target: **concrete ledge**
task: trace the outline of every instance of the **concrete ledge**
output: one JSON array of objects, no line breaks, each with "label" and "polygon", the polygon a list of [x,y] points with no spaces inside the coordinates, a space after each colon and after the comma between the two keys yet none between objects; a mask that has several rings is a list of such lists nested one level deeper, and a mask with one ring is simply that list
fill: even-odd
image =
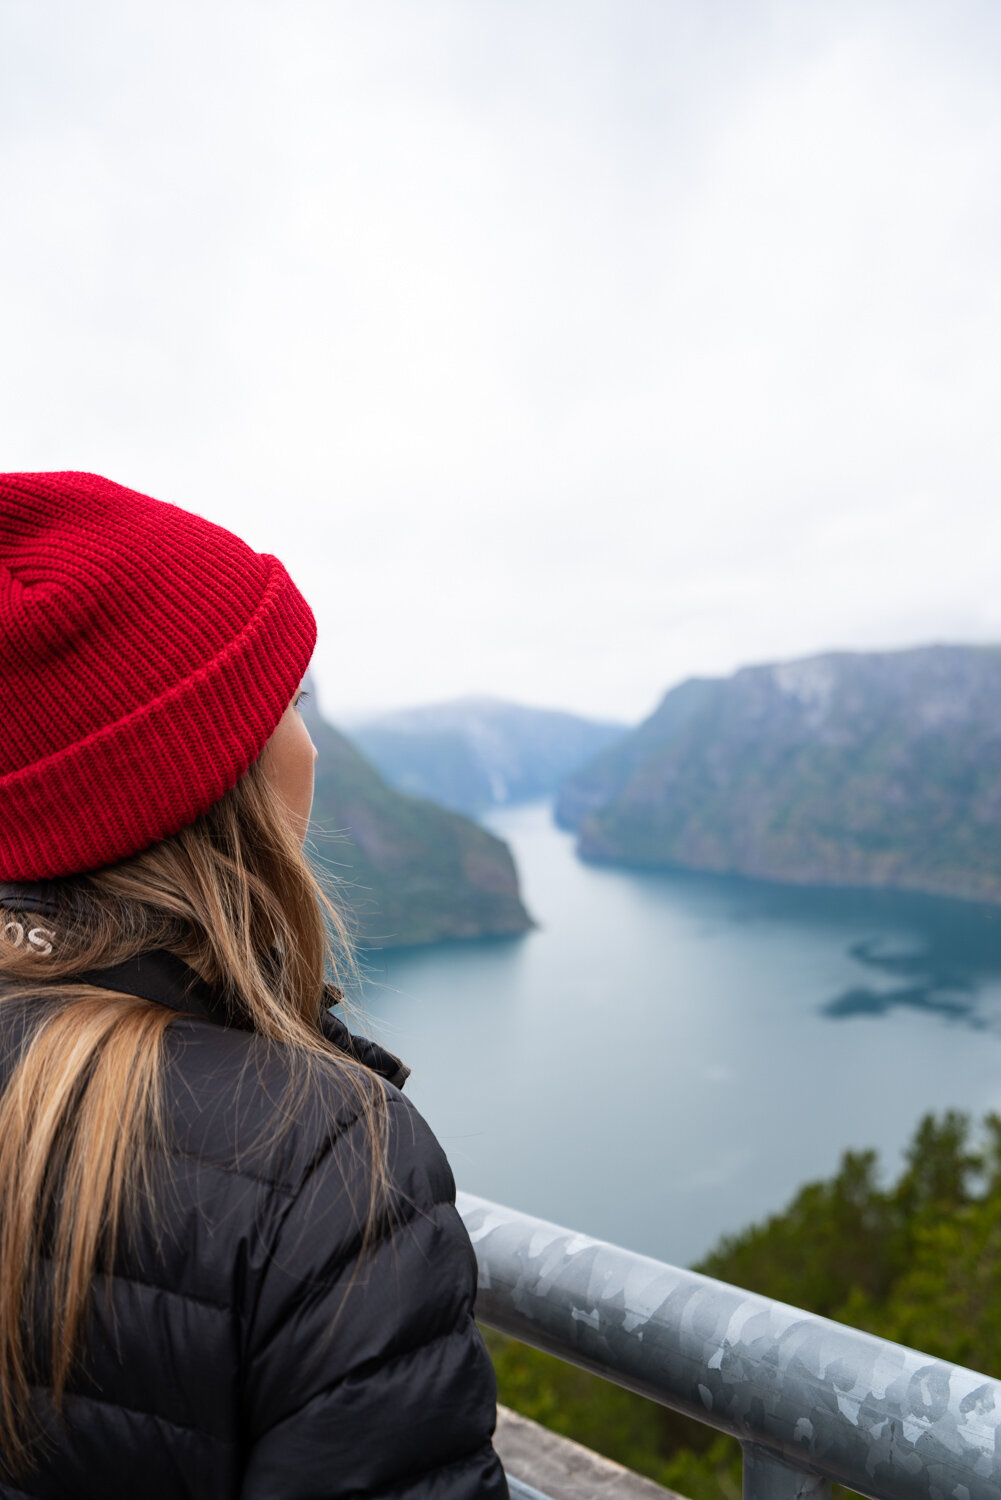
[{"label": "concrete ledge", "polygon": [[682,1500],[674,1493],[569,1439],[553,1433],[538,1424],[503,1407],[499,1407],[494,1445],[508,1474],[553,1500],[661,1500]]}]

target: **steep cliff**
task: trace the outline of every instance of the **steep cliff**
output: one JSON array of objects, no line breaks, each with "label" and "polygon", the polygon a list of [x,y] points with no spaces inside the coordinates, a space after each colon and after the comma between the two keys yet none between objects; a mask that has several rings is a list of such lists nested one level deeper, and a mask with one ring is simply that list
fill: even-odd
[{"label": "steep cliff", "polygon": [[383,947],[520,933],[534,925],[520,898],[516,869],[508,845],[464,817],[393,790],[341,733],[320,719],[311,703],[304,714],[319,752],[311,833],[312,844],[324,865],[340,878],[338,899],[351,910],[361,941]]},{"label": "steep cliff", "polygon": [[726,680],[693,680],[667,693],[657,711],[637,730],[566,782],[557,804],[557,819],[578,831],[582,857],[642,865],[669,865],[799,883],[890,886],[970,899],[1001,901],[1001,648],[936,646],[892,653],[837,653],[789,663],[743,669]]}]

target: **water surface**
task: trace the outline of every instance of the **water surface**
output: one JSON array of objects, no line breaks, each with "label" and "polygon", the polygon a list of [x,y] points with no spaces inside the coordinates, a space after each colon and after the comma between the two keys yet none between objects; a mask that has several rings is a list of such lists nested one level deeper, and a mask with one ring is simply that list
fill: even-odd
[{"label": "water surface", "polygon": [[549,805],[533,804],[496,813],[490,825],[511,843],[538,930],[516,939],[393,951],[368,957],[373,979],[366,998],[371,1028],[415,1069],[407,1088],[446,1146],[459,1186],[673,1262],[690,1264],[722,1234],[779,1209],[802,1182],[831,1173],[845,1147],[877,1147],[895,1172],[902,1148],[923,1111],[956,1106],[978,1114],[1001,1106],[1001,911],[903,894],[809,890],[717,877],[588,866],[575,859],[572,837],[552,826]]}]

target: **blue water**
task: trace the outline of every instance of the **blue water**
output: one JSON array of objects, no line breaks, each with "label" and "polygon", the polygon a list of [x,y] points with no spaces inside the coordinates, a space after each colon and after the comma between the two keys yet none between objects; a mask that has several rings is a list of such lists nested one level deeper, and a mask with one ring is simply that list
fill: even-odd
[{"label": "blue water", "polygon": [[495,814],[490,825],[511,844],[538,929],[520,938],[369,955],[368,1027],[414,1067],[409,1091],[442,1139],[461,1187],[676,1263],[691,1263],[721,1236],[780,1208],[802,1182],[833,1172],[843,1149],[875,1146],[895,1173],[904,1145],[923,1111],[956,1106],[977,1114],[1001,1107],[1001,911],[899,894],[805,890],[716,877],[592,867],[574,858],[572,837],[553,827],[548,806],[536,803]]}]

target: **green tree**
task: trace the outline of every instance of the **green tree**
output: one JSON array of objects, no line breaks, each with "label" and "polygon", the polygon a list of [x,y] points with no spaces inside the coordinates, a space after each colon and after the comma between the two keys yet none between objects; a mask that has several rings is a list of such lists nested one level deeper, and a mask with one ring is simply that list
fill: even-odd
[{"label": "green tree", "polygon": [[[939,1117],[925,1115],[904,1152],[904,1167],[895,1184],[882,1188],[875,1151],[846,1151],[833,1178],[803,1186],[783,1212],[722,1240],[696,1269],[723,1280],[875,1333],[941,1358],[1001,1377],[1001,1115],[989,1114],[982,1123],[979,1142],[973,1142],[969,1116],[952,1110]],[[739,1445],[709,1429],[541,1353],[489,1333],[502,1402],[695,1500],[737,1500],[740,1486]]]},{"label": "green tree", "polygon": [[984,1154],[969,1149],[970,1121],[966,1114],[950,1109],[939,1122],[931,1113],[923,1117],[905,1153],[906,1169],[898,1183],[895,1196],[908,1225],[926,1216],[955,1213],[971,1201],[975,1179],[983,1171]]}]

